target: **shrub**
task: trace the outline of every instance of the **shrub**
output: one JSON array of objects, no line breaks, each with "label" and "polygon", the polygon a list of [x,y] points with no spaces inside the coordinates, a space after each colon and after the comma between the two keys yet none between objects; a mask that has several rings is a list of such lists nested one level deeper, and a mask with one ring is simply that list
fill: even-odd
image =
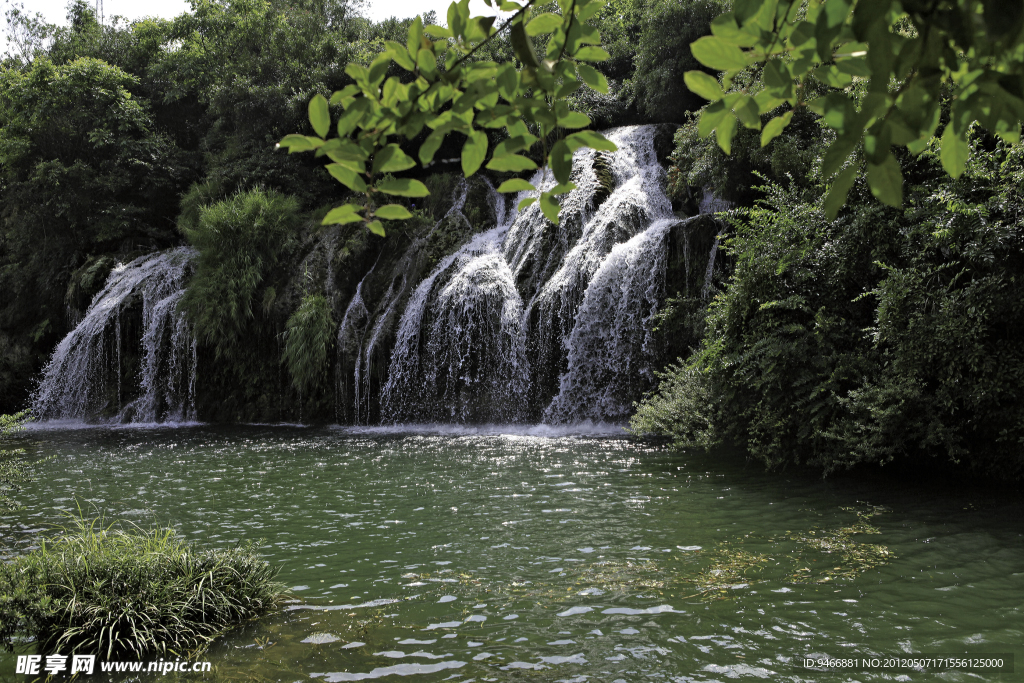
[{"label": "shrub", "polygon": [[257,544],[248,544],[228,550],[198,550],[175,535],[174,530],[122,530],[100,526],[99,520],[76,519],[71,527],[33,551],[0,566],[0,645],[10,650],[17,631],[34,638],[40,651],[103,655],[108,658],[141,657],[148,653],[183,655],[204,647],[230,626],[261,615],[277,605],[285,589],[274,581],[277,571],[259,557]]},{"label": "shrub", "polygon": [[205,206],[197,200],[197,207],[187,207],[193,213],[198,212],[198,218],[183,220],[181,227],[187,238],[200,251],[196,271],[180,303],[193,325],[198,339],[215,347],[219,355],[228,354],[237,340],[249,326],[258,292],[292,240],[300,220],[299,205],[294,198],[258,189],[236,194],[224,200]]},{"label": "shrub", "polygon": [[328,352],[332,348],[336,326],[331,314],[331,304],[324,295],[307,295],[287,323],[285,335],[285,344],[282,361],[287,365],[293,386],[301,393],[307,393],[320,387],[328,374]]},{"label": "shrub", "polygon": [[760,208],[736,212],[727,245],[737,261],[732,282],[710,307],[706,335],[698,352],[682,365],[670,369],[658,392],[640,405],[632,424],[634,431],[668,434],[685,445],[704,446],[724,441],[737,443],[770,468],[802,462],[828,471],[861,463],[913,462],[915,467],[954,467],[1010,479],[1024,477],[1024,350],[1018,341],[1024,333],[1024,238],[1019,227],[1022,205],[1019,182],[1024,151],[978,135],[967,171],[958,181],[944,180],[934,154],[905,163],[909,200],[902,211],[878,206],[860,181],[838,221],[827,221],[818,198],[807,202],[804,188],[768,185]]}]

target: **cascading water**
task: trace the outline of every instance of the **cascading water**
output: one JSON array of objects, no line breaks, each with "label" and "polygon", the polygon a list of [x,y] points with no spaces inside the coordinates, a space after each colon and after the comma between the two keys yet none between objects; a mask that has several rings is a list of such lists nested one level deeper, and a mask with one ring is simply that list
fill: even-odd
[{"label": "cascading water", "polygon": [[[382,397],[382,414],[387,421],[432,420],[478,421],[482,419],[516,420],[521,414],[528,377],[524,341],[521,328],[522,305],[511,272],[499,250],[510,225],[506,222],[478,235],[454,253],[444,258],[415,290],[400,321]],[[511,217],[516,224],[540,210],[531,205],[519,219],[514,211]],[[435,287],[442,279],[446,282],[437,292]],[[498,215],[507,219],[504,209]]]},{"label": "cascading water", "polygon": [[631,413],[631,402],[655,384],[653,372],[657,356],[652,330],[653,319],[665,297],[666,243],[670,230],[678,221],[671,219],[660,219],[648,229],[624,243],[616,245],[604,260],[588,286],[566,344],[568,369],[560,378],[559,392],[545,413],[545,421],[562,423],[628,417]]},{"label": "cascading water", "polygon": [[[415,264],[420,257],[424,246],[438,229],[452,220],[466,222],[461,212],[467,200],[470,185],[464,179],[460,179],[451,197],[451,206],[424,237],[414,241],[391,270],[390,280],[384,279],[385,287],[380,287],[379,279],[387,277],[387,266],[378,274],[379,258],[357,285],[356,292],[345,311],[337,332],[336,382],[335,415],[346,423],[366,424],[374,419],[373,402],[375,390],[379,392],[387,367],[387,345],[402,305],[406,303],[410,283],[409,274],[416,271]],[[369,284],[371,292],[375,283],[384,294],[372,304],[367,304],[366,288]]]},{"label": "cascading water", "polygon": [[[467,422],[532,420],[543,415],[546,420],[619,419],[628,414],[632,401],[652,386],[657,355],[650,327],[665,297],[666,243],[671,229],[678,224],[664,190],[665,176],[654,149],[655,126],[618,128],[606,134],[620,149],[610,155],[583,148],[574,155],[572,177],[578,188],[562,197],[559,226],[549,223],[534,203],[519,216],[483,233],[441,261],[415,291],[402,316],[382,398],[382,414],[384,421],[448,421]],[[535,186],[548,185],[554,180],[539,171],[532,181]]]},{"label": "cascading water", "polygon": [[[376,262],[355,286],[336,333],[335,415],[345,423],[429,421],[488,422],[619,420],[629,414],[632,403],[651,387],[664,342],[651,331],[653,320],[669,291],[689,297],[710,294],[718,244],[710,218],[678,220],[664,191],[665,175],[656,151],[663,128],[644,126],[619,128],[605,133],[619,148],[613,154],[583,148],[574,154],[571,178],[577,188],[560,198],[559,225],[547,221],[536,202],[519,213],[515,208],[526,193],[509,202],[483,179],[457,185],[449,212],[428,231],[396,250],[397,242],[376,245]],[[196,344],[178,305],[193,251],[183,248],[144,257],[116,269],[77,327],[56,349],[35,398],[35,413],[44,418],[111,418],[139,422],[195,419]],[[350,284],[335,284],[335,255],[341,232],[322,232],[299,266],[304,283],[325,277],[324,291],[332,301]],[[543,189],[555,182],[543,169],[531,181]]]},{"label": "cascading water", "polygon": [[[183,247],[141,257],[112,271],[105,286],[96,296],[81,322],[58,345],[47,366],[33,402],[33,413],[43,419],[84,419],[98,416],[115,417],[121,421],[144,422],[192,420],[195,416],[196,344],[183,314],[177,307],[195,251]],[[133,312],[138,312],[139,304],[141,333],[137,347],[128,342],[134,337],[127,328]],[[127,367],[135,356],[139,358],[139,368]],[[126,394],[136,397],[125,406],[121,402]],[[132,387],[124,386],[132,375],[138,376]]]}]

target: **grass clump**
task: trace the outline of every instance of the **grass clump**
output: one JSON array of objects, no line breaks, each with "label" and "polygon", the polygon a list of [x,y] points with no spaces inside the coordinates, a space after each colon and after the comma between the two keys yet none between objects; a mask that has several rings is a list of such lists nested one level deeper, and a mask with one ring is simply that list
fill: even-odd
[{"label": "grass clump", "polygon": [[198,550],[169,529],[147,531],[137,528],[125,530],[78,518],[72,525],[33,551],[0,566],[0,646],[11,651],[16,634],[34,637],[40,651],[138,658],[150,653],[182,655],[200,650],[234,624],[262,615],[277,606],[285,590],[275,579],[278,571],[258,556],[258,544],[249,543],[229,550]]},{"label": "grass clump", "polygon": [[[26,465],[21,457],[25,454],[24,449],[0,449],[0,510],[14,510],[20,507],[18,503],[9,496],[19,491],[22,484],[29,480]],[[0,415],[0,443],[8,436],[23,429],[25,423],[31,419],[26,411],[10,415]]]}]

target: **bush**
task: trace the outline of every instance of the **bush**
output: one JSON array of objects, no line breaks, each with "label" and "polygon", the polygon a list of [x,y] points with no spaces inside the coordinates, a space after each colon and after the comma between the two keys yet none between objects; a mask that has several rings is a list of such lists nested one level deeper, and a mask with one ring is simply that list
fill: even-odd
[{"label": "bush", "polygon": [[736,212],[726,247],[736,259],[733,281],[712,305],[701,350],[682,365],[670,369],[657,394],[644,400],[632,422],[633,431],[668,434],[684,445],[705,446],[725,441],[738,444],[770,468],[804,462],[827,472],[861,463],[913,462],[915,467],[951,467],[1012,479],[1024,477],[1024,350],[1018,341],[1024,334],[1024,235],[1020,233],[1022,149],[977,136],[967,173],[956,181],[944,179],[934,154],[904,163],[909,196],[903,211],[880,206],[859,181],[838,221],[827,221],[818,199],[807,201],[803,188],[769,185],[760,208]]},{"label": "bush", "polygon": [[191,196],[203,194],[198,191],[189,194],[188,215],[197,214],[182,221],[181,227],[190,243],[200,251],[196,271],[180,303],[194,326],[196,338],[215,347],[218,355],[229,354],[237,339],[248,329],[261,288],[271,272],[278,264],[289,243],[293,241],[300,220],[299,205],[294,198],[257,189],[236,194],[227,199],[206,206]]},{"label": "bush", "polygon": [[167,529],[148,532],[138,529],[128,531],[99,527],[99,520],[76,519],[72,527],[37,549],[0,566],[0,646],[13,650],[13,638],[19,631],[35,639],[39,651],[102,655],[108,658],[140,657],[150,653],[184,655],[204,647],[233,624],[259,616],[276,606],[285,589],[274,581],[277,571],[259,557],[257,544],[249,544],[228,550],[197,550]]},{"label": "bush", "polygon": [[287,365],[293,386],[301,393],[308,393],[321,387],[328,374],[328,354],[333,345],[336,326],[331,314],[331,304],[324,295],[306,295],[299,307],[286,323],[285,344],[282,361]]}]

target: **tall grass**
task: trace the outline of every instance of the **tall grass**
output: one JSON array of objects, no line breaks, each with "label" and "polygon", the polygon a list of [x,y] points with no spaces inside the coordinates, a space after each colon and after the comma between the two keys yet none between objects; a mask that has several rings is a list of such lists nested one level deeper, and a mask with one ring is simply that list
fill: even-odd
[{"label": "tall grass", "polygon": [[[0,449],[0,510],[7,509],[12,510],[17,509],[21,506],[9,496],[18,492],[23,484],[29,480],[26,463],[21,459],[25,453],[24,449]],[[0,415],[0,445],[4,445],[7,436],[24,429],[24,423],[32,419],[26,410],[19,413],[8,415],[4,414]]]},{"label": "tall grass", "polygon": [[183,655],[200,650],[234,624],[259,616],[277,606],[285,588],[274,580],[278,572],[258,555],[258,544],[247,544],[228,550],[197,550],[169,529],[147,531],[137,528],[125,530],[103,525],[101,519],[74,518],[70,526],[37,549],[0,566],[0,645],[10,650],[18,633],[36,638],[40,652],[95,654],[109,658],[138,658],[151,653]]}]

